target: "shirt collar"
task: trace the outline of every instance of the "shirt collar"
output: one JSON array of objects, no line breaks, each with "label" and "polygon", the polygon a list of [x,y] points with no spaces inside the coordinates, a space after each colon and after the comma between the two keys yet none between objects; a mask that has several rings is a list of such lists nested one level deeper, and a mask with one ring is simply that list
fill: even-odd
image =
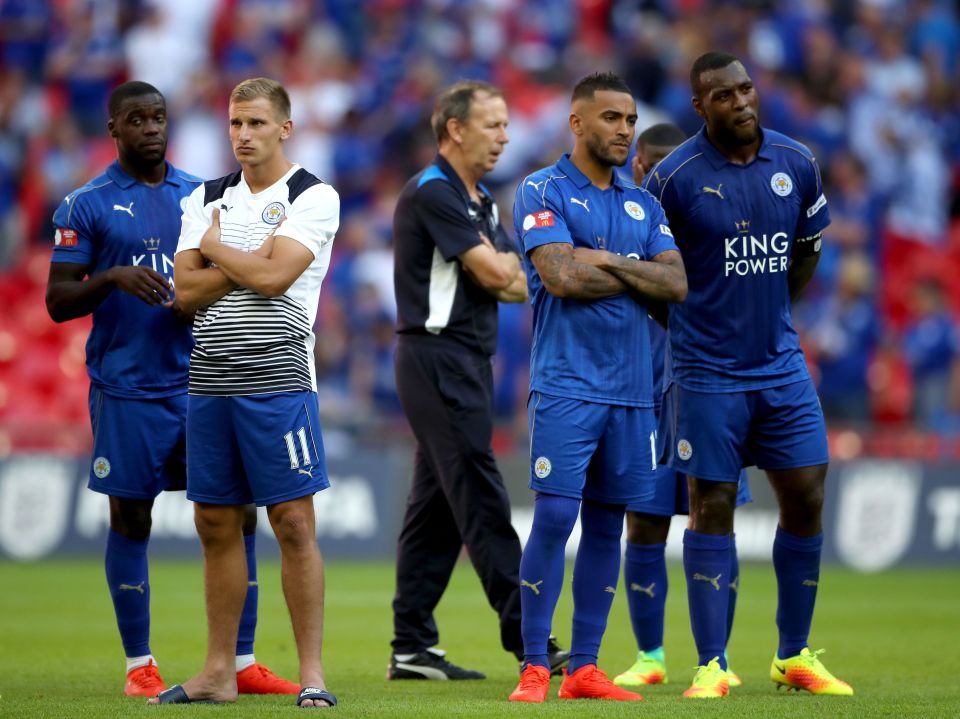
[{"label": "shirt collar", "polygon": [[453,167],[445,157],[438,153],[434,160],[434,164],[438,166],[458,192],[463,196],[465,200],[470,201],[470,196],[461,178]]},{"label": "shirt collar", "polygon": [[[706,133],[706,128],[704,125],[697,134],[695,138],[696,145],[704,155],[715,171],[727,164],[732,164],[708,139]],[[766,134],[761,127],[761,143],[757,153],[756,160],[771,161],[773,158],[769,142]]]},{"label": "shirt collar", "polygon": [[[582,189],[593,183],[583,172],[582,173],[570,159],[569,153],[564,153],[556,164],[557,168],[580,189]],[[612,186],[620,191],[624,190],[623,182],[618,172],[612,168]]]},{"label": "shirt collar", "polygon": [[[127,189],[137,183],[137,180],[123,170],[117,159],[106,170],[107,176],[116,184],[123,189]],[[177,186],[181,186],[182,180],[178,172],[169,162],[165,162],[166,169],[164,182]]]}]

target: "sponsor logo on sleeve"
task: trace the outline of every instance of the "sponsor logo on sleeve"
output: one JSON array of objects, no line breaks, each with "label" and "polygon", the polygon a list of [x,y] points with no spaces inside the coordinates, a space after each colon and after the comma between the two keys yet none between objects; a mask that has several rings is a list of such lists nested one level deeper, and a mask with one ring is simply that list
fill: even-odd
[{"label": "sponsor logo on sleeve", "polygon": [[674,236],[669,226],[665,224],[660,224],[659,227],[661,234],[668,236],[672,238]]},{"label": "sponsor logo on sleeve", "polygon": [[821,194],[817,200],[806,212],[807,217],[810,218],[814,216],[821,209],[827,204],[827,202],[824,194]]},{"label": "sponsor logo on sleeve", "polygon": [[554,217],[552,212],[548,210],[538,212],[529,214],[525,216],[522,226],[524,230],[529,230],[533,228],[541,228],[554,226]]},{"label": "sponsor logo on sleeve", "polygon": [[78,245],[78,236],[76,231],[72,229],[62,228],[57,228],[55,234],[55,246],[66,247]]}]

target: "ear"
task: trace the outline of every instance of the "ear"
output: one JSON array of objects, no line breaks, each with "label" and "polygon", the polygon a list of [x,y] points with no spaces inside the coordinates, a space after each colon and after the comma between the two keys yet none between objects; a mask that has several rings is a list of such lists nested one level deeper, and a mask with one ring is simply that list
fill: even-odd
[{"label": "ear", "polygon": [[107,127],[109,134],[112,138],[117,138],[118,134],[114,120],[112,118],[108,120]]},{"label": "ear", "polygon": [[463,140],[461,123],[455,118],[449,118],[446,123],[446,127],[448,135],[457,145],[462,144]]},{"label": "ear", "polygon": [[706,116],[701,103],[700,99],[695,95],[691,97],[691,101],[693,108],[698,115],[705,120]]},{"label": "ear", "polygon": [[282,140],[287,140],[291,136],[293,128],[293,121],[289,119],[283,123],[281,127],[280,138]]},{"label": "ear", "polygon": [[571,113],[568,119],[569,126],[574,135],[579,137],[584,133],[584,129],[581,117],[575,113]]}]

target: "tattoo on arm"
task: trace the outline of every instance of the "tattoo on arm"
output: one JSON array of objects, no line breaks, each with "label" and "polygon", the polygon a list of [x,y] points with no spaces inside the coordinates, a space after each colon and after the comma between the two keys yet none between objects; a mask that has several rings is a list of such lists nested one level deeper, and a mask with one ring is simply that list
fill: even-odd
[{"label": "tattoo on arm", "polygon": [[574,246],[563,243],[552,243],[537,247],[531,253],[531,259],[548,292],[558,297],[576,299],[597,299],[624,293],[628,288],[621,280],[603,269],[576,261],[573,256]]},{"label": "tattoo on arm", "polygon": [[609,271],[633,291],[643,298],[669,302],[681,302],[686,298],[687,284],[685,271],[680,253],[671,249],[660,253],[649,261],[635,260],[617,255],[610,255],[610,264]]}]

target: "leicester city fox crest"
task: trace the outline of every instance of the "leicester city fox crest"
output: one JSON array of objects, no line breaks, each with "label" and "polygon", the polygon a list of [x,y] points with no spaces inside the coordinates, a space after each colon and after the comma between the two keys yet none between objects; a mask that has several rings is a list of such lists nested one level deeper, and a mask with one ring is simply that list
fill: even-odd
[{"label": "leicester city fox crest", "polygon": [[285,208],[282,202],[273,202],[266,206],[262,213],[262,220],[268,224],[275,225],[279,224],[285,213]]}]

